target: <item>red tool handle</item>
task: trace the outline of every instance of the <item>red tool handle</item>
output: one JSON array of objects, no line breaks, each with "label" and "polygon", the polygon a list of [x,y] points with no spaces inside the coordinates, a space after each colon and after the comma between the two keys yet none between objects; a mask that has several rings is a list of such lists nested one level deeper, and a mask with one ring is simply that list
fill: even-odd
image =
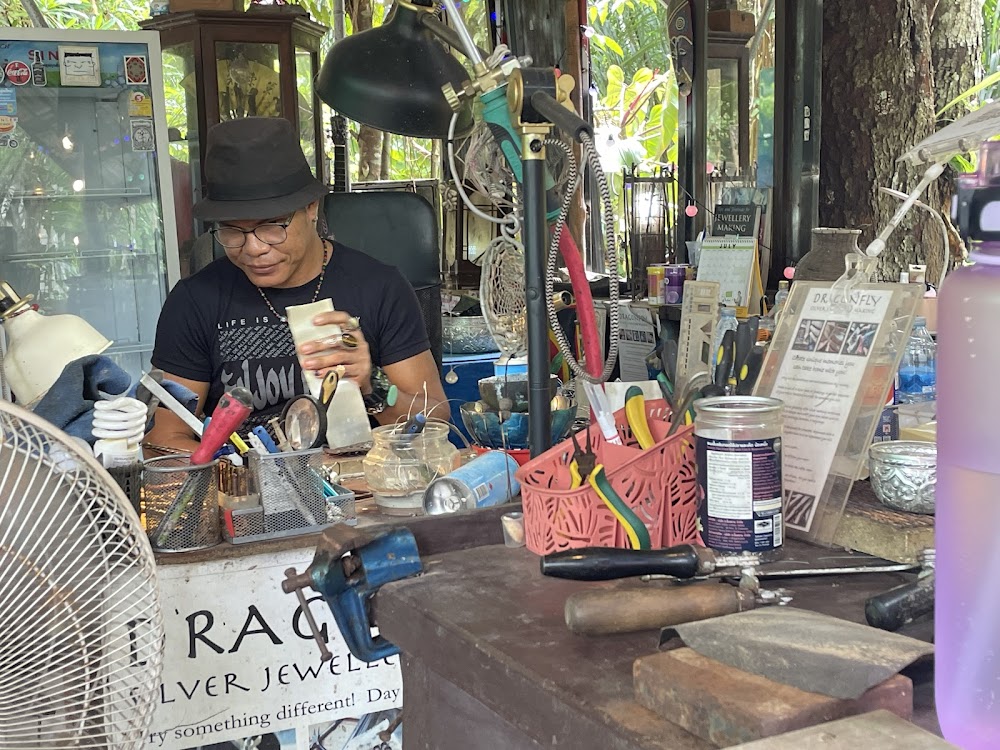
[{"label": "red tool handle", "polygon": [[[560,239],[559,248],[570,277],[576,303],[577,315],[580,327],[587,372],[594,377],[600,376],[604,368],[604,363],[601,357],[601,344],[598,332],[595,309],[582,255],[570,233],[568,227],[564,226]],[[612,283],[617,283],[617,277],[612,273]]]},{"label": "red tool handle", "polygon": [[191,464],[196,465],[209,463],[214,455],[228,439],[245,421],[252,411],[252,395],[247,389],[238,387],[222,395],[212,414],[212,418],[202,436],[200,445],[191,456]]}]

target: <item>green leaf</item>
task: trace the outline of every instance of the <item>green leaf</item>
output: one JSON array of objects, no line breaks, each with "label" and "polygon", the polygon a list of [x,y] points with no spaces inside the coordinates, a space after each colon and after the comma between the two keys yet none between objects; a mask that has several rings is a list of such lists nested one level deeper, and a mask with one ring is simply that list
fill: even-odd
[{"label": "green leaf", "polygon": [[953,168],[962,173],[975,173],[975,166],[967,159],[962,155],[957,155],[952,158],[951,164]]},{"label": "green leaf", "polygon": [[617,54],[622,57],[624,56],[624,51],[617,41],[609,37],[605,37],[605,43],[608,48],[613,51]]}]

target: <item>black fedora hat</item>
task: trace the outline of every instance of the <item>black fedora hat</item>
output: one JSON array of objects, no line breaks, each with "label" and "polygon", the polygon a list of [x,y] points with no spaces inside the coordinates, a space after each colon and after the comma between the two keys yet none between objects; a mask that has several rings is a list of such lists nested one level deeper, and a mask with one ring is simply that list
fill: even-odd
[{"label": "black fedora hat", "polygon": [[248,117],[224,121],[214,126],[208,131],[205,160],[205,197],[192,208],[195,217],[207,221],[248,220],[272,218],[292,213],[319,199],[328,192],[328,188],[313,176],[299,143],[298,135],[291,123],[284,118]]}]

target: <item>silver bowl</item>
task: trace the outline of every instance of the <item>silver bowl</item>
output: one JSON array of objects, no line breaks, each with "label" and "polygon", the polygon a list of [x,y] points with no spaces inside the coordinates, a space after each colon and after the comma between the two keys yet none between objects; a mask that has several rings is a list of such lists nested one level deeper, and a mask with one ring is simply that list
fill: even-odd
[{"label": "silver bowl", "polygon": [[475,354],[497,352],[498,346],[489,331],[483,316],[449,316],[442,316],[442,349],[444,354]]},{"label": "silver bowl", "polygon": [[936,464],[936,445],[930,442],[897,440],[873,443],[869,450],[869,469],[871,483],[876,496],[883,504],[894,509],[914,513],[931,514],[935,512]]},{"label": "silver bowl", "polygon": [[[518,412],[522,413],[528,411],[528,375],[523,373],[516,373],[507,375],[493,376],[481,379],[479,383],[480,397],[495,411],[500,410],[500,400],[506,398],[511,402],[505,406],[504,411]],[[560,382],[557,376],[551,375],[549,381],[549,398],[555,398],[559,390]]]}]

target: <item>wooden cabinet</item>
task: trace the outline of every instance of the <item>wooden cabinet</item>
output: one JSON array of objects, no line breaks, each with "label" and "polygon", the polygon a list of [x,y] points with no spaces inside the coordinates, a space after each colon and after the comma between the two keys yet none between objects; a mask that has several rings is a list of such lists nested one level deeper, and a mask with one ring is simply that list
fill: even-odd
[{"label": "wooden cabinet", "polygon": [[[311,20],[307,12],[297,6],[283,6],[279,8],[246,12],[196,11],[157,16],[141,23],[142,28],[159,31],[163,52],[164,82],[171,157],[188,165],[190,174],[178,207],[180,213],[201,198],[204,136],[209,128],[221,121],[246,116],[281,116],[291,121],[299,131],[303,149],[319,180],[327,181],[328,173],[324,155],[321,104],[313,85],[319,69],[319,49],[326,27]],[[201,228],[192,228],[197,236]]]}]

